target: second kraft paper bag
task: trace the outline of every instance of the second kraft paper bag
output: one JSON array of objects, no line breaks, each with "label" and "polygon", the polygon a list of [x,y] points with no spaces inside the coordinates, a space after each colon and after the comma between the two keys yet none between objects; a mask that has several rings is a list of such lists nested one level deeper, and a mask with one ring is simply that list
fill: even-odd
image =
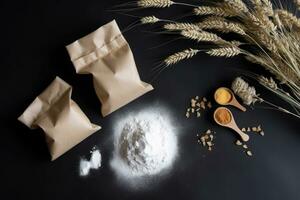
[{"label": "second kraft paper bag", "polygon": [[92,74],[94,81],[94,87],[97,95],[101,102],[102,106],[101,110],[103,117],[111,113],[154,88],[151,85],[142,81],[141,80],[130,48],[127,42],[123,36],[115,20],[114,20],[107,24],[106,24],[95,31],[67,46],[68,51],[77,73],[82,74]]},{"label": "second kraft paper bag", "polygon": [[142,95],[153,89],[153,87],[149,84],[141,81],[132,52],[127,42],[123,36],[115,20],[114,20],[109,23],[104,25],[95,31],[84,37],[74,42],[66,47],[77,73],[82,74],[92,74],[93,78],[94,86],[97,95],[101,102],[102,106],[101,110],[104,117],[111,113]]}]

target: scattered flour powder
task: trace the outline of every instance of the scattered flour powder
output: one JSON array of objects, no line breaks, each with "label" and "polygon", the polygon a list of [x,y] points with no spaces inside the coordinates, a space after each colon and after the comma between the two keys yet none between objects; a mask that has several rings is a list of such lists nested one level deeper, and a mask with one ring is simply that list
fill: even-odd
[{"label": "scattered flour powder", "polygon": [[118,175],[129,178],[148,176],[157,174],[171,166],[177,154],[177,138],[174,129],[171,124],[167,114],[157,109],[150,108],[137,113],[132,113],[126,116],[117,123],[115,129],[115,148],[114,157],[112,160],[111,165]]},{"label": "scattered flour powder", "polygon": [[80,172],[80,176],[87,176],[89,173],[91,168],[92,169],[97,169],[101,167],[101,162],[102,158],[101,155],[100,150],[95,147],[94,147],[90,153],[91,153],[91,155],[90,160],[89,160],[82,158],[80,161],[80,166],[79,164],[80,169],[79,174]]}]

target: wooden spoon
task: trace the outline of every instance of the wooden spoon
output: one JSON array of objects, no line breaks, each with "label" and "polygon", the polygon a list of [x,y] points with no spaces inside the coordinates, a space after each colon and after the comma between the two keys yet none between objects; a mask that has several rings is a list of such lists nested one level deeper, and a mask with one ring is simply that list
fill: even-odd
[{"label": "wooden spoon", "polygon": [[[215,100],[218,104],[223,105],[230,105],[234,106],[239,109],[243,111],[244,113],[246,110],[246,108],[239,103],[235,97],[234,93],[229,88],[223,87],[221,87],[217,89],[214,95]],[[231,94],[231,98],[228,102],[224,103],[218,102],[216,96],[218,90],[221,90],[219,89],[223,89],[225,90]]]},{"label": "wooden spoon", "polygon": [[[231,111],[225,107],[219,107],[215,110],[214,114],[214,118],[215,122],[221,126],[225,127],[230,128],[239,134],[243,141],[246,142],[249,140],[249,136],[240,130],[237,125],[233,117],[233,115]],[[217,112],[222,109],[226,110],[229,114],[230,114],[231,118],[230,122],[226,124],[219,122],[217,117],[216,116]]]}]

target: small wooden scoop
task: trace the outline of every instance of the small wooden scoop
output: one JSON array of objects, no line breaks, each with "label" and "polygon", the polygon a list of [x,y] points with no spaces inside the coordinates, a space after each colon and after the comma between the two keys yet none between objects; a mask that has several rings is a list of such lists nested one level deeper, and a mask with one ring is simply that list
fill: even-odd
[{"label": "small wooden scoop", "polygon": [[[244,113],[246,110],[246,108],[239,103],[236,99],[234,94],[229,88],[223,87],[221,87],[217,89],[214,95],[215,100],[218,104],[223,105],[230,105],[234,106],[239,109],[243,111]],[[228,102],[224,103],[219,102],[216,97],[216,95],[219,89],[220,90],[223,89],[225,90],[231,94],[231,98]]]},{"label": "small wooden scoop", "polygon": [[[249,136],[240,130],[236,124],[235,119],[234,121],[233,115],[231,111],[225,107],[220,107],[216,109],[214,113],[214,118],[215,122],[221,126],[230,128],[239,134],[243,141],[246,142],[249,140]],[[220,111],[221,110],[225,110],[229,113],[231,118],[230,117],[230,122],[226,123],[228,124],[222,123],[218,120],[217,114],[219,110]]]}]

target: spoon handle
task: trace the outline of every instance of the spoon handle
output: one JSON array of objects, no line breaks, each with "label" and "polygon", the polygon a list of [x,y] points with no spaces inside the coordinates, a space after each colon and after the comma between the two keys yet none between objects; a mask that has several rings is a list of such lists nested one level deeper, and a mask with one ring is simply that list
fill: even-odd
[{"label": "spoon handle", "polygon": [[248,134],[247,134],[243,132],[237,127],[233,127],[232,129],[236,131],[240,136],[244,142],[246,142],[250,139],[249,138]]},{"label": "spoon handle", "polygon": [[246,108],[239,103],[235,98],[232,103],[232,105],[236,107],[242,111],[245,112],[246,110]]}]

